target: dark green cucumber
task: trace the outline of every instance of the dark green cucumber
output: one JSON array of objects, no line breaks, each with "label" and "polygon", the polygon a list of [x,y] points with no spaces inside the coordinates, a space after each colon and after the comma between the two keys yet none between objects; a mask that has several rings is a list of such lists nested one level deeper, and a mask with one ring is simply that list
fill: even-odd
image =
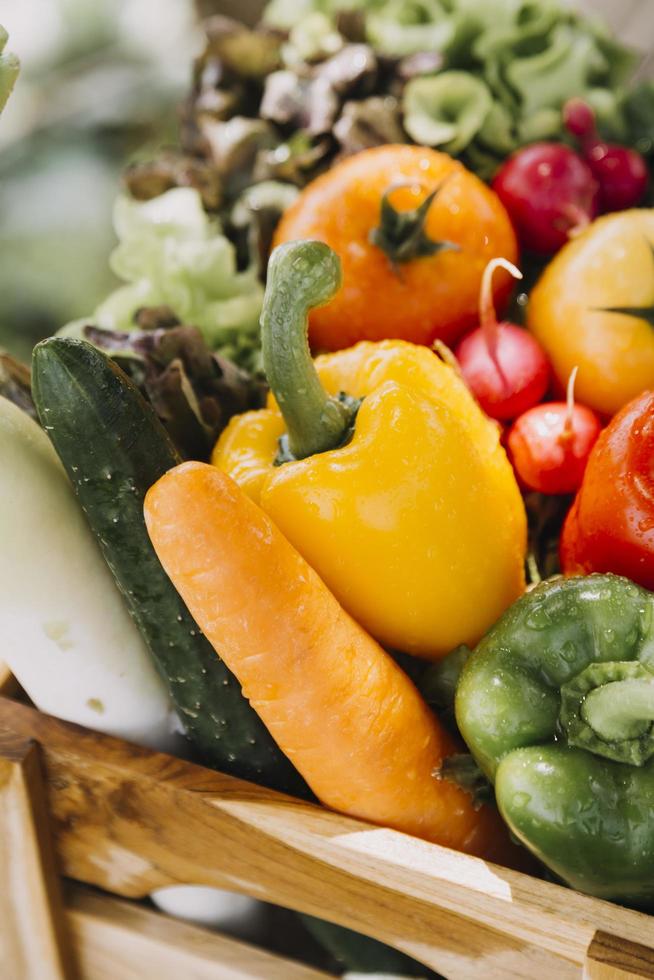
[{"label": "dark green cucumber", "polygon": [[305,797],[310,795],[305,782],[285,757],[243,695],[239,683],[206,640],[162,568],[151,545],[143,518],[144,493],[168,470],[181,461],[164,428],[138,390],[114,362],[85,341],[53,337],[36,346],[33,357],[33,394],[39,417],[67,471],[106,560],[163,677],[188,736],[202,761],[219,770],[277,789]]}]

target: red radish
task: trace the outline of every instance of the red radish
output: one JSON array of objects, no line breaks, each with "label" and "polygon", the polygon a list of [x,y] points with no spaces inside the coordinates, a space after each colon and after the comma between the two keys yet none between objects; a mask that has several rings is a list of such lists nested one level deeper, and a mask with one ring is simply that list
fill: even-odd
[{"label": "red radish", "polygon": [[638,204],[644,196],[649,180],[649,173],[643,157],[632,149],[599,141],[588,152],[586,158],[589,165],[600,185],[600,206],[602,211],[608,212],[628,209]]},{"label": "red radish", "polygon": [[519,417],[510,429],[507,441],[509,453],[515,470],[522,484],[528,488],[546,494],[566,494],[575,492],[581,484],[589,454],[601,431],[601,423],[597,414],[590,409],[574,402],[574,386],[578,368],[574,367],[569,379],[566,402],[545,403],[534,407]]},{"label": "red radish", "polygon": [[595,116],[593,111],[589,104],[580,98],[575,97],[568,100],[563,107],[562,113],[564,125],[570,134],[582,139],[595,134]]},{"label": "red radish", "polygon": [[583,155],[599,185],[599,203],[601,211],[612,211],[623,210],[637,205],[645,193],[649,180],[649,172],[644,158],[636,151],[623,145],[602,141],[597,132],[595,116],[591,107],[581,99],[575,98],[568,101],[563,108],[564,123],[569,132],[580,140]]},{"label": "red radish", "polygon": [[498,322],[493,304],[492,275],[501,266],[517,279],[522,279],[522,274],[513,264],[502,258],[495,258],[488,263],[483,274],[480,293],[479,314],[480,326],[467,335],[458,345],[455,352],[464,379],[486,413],[496,420],[511,420],[540,401],[548,387],[550,372],[546,356],[535,338],[523,328],[506,321]]},{"label": "red radish", "polygon": [[541,254],[551,254],[564,245],[570,236],[581,230],[595,217],[598,207],[598,185],[588,164],[573,150],[564,144],[540,142],[516,151],[502,166],[491,183],[510,215],[522,244],[528,249]]}]

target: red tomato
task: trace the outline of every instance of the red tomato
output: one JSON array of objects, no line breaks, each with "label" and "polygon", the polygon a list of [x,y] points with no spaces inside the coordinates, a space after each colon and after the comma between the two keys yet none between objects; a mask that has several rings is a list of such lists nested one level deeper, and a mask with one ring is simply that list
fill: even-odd
[{"label": "red tomato", "polygon": [[650,590],[654,589],[654,391],[647,391],[632,401],[615,416],[598,440],[591,454],[581,488],[566,520],[560,544],[561,563],[565,574],[585,574],[593,572],[613,572],[627,577]]}]

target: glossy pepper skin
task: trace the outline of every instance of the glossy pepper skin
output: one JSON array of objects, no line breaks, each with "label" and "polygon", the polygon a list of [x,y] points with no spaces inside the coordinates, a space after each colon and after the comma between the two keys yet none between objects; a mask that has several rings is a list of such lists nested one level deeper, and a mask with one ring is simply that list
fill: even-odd
[{"label": "glossy pepper skin", "polygon": [[476,647],[463,669],[456,692],[456,718],[462,734],[479,766],[495,785],[498,806],[505,821],[521,842],[559,877],[578,890],[604,898],[645,906],[654,904],[654,661],[654,596],[626,579],[609,574],[569,579],[557,578],[544,582],[515,603]]},{"label": "glossy pepper skin", "polygon": [[[522,501],[495,424],[486,418],[457,374],[428,349],[402,341],[362,342],[353,348],[317,358],[315,365],[320,390],[362,400],[347,443],[274,466],[279,439],[288,427],[274,401],[267,409],[233,418],[217,444],[211,461],[230,474],[267,513],[319,574],[349,613],[384,645],[435,660],[461,642],[474,643],[524,589],[523,566],[527,522]],[[309,363],[302,258],[324,264],[333,252],[319,242],[303,242],[280,246],[273,254],[269,276],[269,301],[292,296],[293,313],[284,306],[280,319],[299,318]],[[282,393],[268,371],[270,381],[284,407],[309,385],[297,379]]]},{"label": "glossy pepper skin", "polygon": [[633,400],[615,417],[600,436],[591,453],[581,487],[565,522],[560,544],[561,566],[566,574],[585,574],[591,572],[612,572],[626,576],[649,589],[654,591],[654,391],[648,391]]}]

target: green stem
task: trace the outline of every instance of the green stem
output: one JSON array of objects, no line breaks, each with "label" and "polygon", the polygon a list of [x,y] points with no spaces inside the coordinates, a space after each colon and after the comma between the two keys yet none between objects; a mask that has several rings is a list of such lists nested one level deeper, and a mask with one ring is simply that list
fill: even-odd
[{"label": "green stem", "polygon": [[627,739],[638,738],[647,732],[654,717],[654,674],[647,678],[633,678],[607,684],[590,692],[585,698],[581,711],[582,716],[599,737],[607,741],[623,741]]},{"label": "green stem", "polygon": [[267,379],[285,421],[288,435],[288,451],[282,446],[282,459],[300,459],[335,448],[343,443],[351,429],[358,404],[350,399],[329,396],[323,388],[313,364],[307,336],[309,310],[327,303],[339,289],[341,282],[340,260],[330,247],[318,241],[298,241],[280,245],[272,253],[268,268],[268,277],[261,318],[263,361]]},{"label": "green stem", "polygon": [[607,758],[637,766],[641,766],[654,755],[654,673],[638,661],[612,661],[591,664],[561,688],[560,726],[567,738],[568,744]]}]

